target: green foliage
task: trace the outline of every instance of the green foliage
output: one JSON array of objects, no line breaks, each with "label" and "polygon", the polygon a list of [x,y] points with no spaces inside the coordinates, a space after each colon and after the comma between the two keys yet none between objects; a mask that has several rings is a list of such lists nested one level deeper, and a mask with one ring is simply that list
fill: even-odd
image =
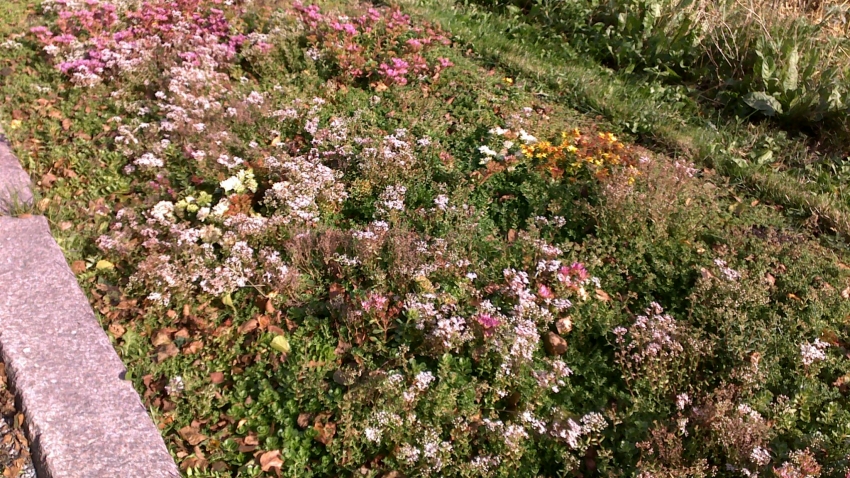
[{"label": "green foliage", "polygon": [[[471,54],[466,45],[439,47],[454,64],[427,78],[379,85],[329,72],[305,54],[311,44],[294,15],[282,10],[268,16],[249,11],[232,28],[272,35],[273,48],[265,54],[247,50],[215,71],[219,88],[210,93],[207,83],[191,87],[237,109],[235,118],[215,113],[204,118],[205,136],[194,129],[168,132],[168,143],[138,127],[139,145],[124,149],[112,117],[133,126],[162,120],[157,102],[170,100],[166,75],[129,75],[89,89],[74,87],[50,65],[35,42],[19,36],[21,49],[0,51],[0,63],[16,68],[3,85],[3,117],[19,121],[9,135],[46,197],[41,204],[135,384],[187,476],[464,476],[726,476],[728,466],[766,474],[785,467],[790,476],[839,476],[847,471],[850,366],[844,356],[850,344],[847,255],[841,246],[832,251],[776,208],[745,196],[713,171],[618,144],[608,129],[559,105],[538,86]],[[682,22],[645,2],[594,22],[638,38],[642,28],[653,34],[607,52],[615,62],[640,54],[643,68],[658,68],[679,52],[651,39]],[[588,75],[574,84],[615,85],[586,110],[615,116],[621,129],[649,135],[670,110],[613,108],[606,98],[634,90]],[[795,144],[787,135],[772,132],[712,148],[744,151],[741,160],[762,167]],[[688,102],[681,88],[644,85],[630,106]],[[756,92],[794,86],[792,70],[783,63]],[[164,165],[131,171],[125,167],[159,146]],[[300,191],[316,205],[293,214],[292,198],[274,199],[272,192]],[[211,283],[236,271],[250,279],[217,289]],[[233,214],[199,217],[200,209],[223,203]],[[777,109],[772,99],[752,94],[752,104]],[[109,94],[119,83],[130,100],[112,101]],[[232,167],[215,160],[222,153],[245,161]],[[198,147],[217,154],[204,161],[191,156]],[[262,92],[262,107],[245,99]],[[679,45],[691,31],[668,39]],[[577,127],[576,140],[560,140]]]},{"label": "green foliage", "polygon": [[733,0],[704,4],[690,0],[629,0],[600,2],[593,0],[580,0],[560,2],[518,0],[514,1],[486,0],[478,3],[502,10],[520,22],[531,22],[550,31],[557,32],[576,49],[604,64],[626,73],[640,73],[672,83],[695,87],[731,111],[775,118],[787,126],[828,126],[841,121],[848,92],[845,74],[848,67],[845,37],[828,37],[828,27],[834,19],[829,14],[816,23],[801,14],[798,18],[781,17],[767,6],[757,6],[757,11]]}]

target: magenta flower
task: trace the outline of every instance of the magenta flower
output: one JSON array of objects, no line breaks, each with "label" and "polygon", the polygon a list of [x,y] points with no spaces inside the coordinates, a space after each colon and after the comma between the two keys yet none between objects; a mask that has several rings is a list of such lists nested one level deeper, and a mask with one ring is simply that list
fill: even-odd
[{"label": "magenta flower", "polygon": [[494,329],[500,325],[500,320],[488,314],[480,314],[476,317],[476,321],[484,328],[484,333],[488,336],[492,334]]},{"label": "magenta flower", "polygon": [[576,262],[570,266],[570,274],[576,278],[580,281],[584,281],[589,278],[589,274],[584,265],[580,263]]},{"label": "magenta flower", "polygon": [[382,311],[386,309],[388,304],[389,300],[386,296],[374,292],[370,292],[366,300],[362,301],[361,304],[362,309],[366,312],[377,311]]}]

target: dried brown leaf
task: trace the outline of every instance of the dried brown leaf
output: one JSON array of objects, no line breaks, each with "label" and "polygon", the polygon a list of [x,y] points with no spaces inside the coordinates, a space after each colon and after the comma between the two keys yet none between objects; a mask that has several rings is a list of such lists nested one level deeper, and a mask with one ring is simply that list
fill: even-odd
[{"label": "dried brown leaf", "polygon": [[74,274],[80,274],[86,271],[86,264],[85,262],[81,260],[76,260],[78,261],[74,261],[71,265],[71,269]]},{"label": "dried brown leaf", "polygon": [[154,334],[151,341],[153,346],[158,346],[165,345],[171,343],[171,334],[173,331],[166,328],[158,331]]},{"label": "dried brown leaf", "polygon": [[203,341],[193,341],[184,347],[183,352],[184,354],[189,355],[198,353],[203,347]]},{"label": "dried brown leaf", "polygon": [[225,378],[223,372],[214,372],[210,373],[210,378],[213,384],[219,384],[223,383]]},{"label": "dried brown leaf", "polygon": [[113,323],[109,325],[108,329],[111,334],[116,338],[119,338],[123,336],[126,331],[126,330],[122,325],[115,323]]},{"label": "dried brown leaf", "polygon": [[178,355],[179,351],[177,347],[174,343],[170,342],[166,344],[161,345],[156,348],[156,360],[158,364],[174,356]]},{"label": "dried brown leaf", "polygon": [[250,319],[239,327],[238,330],[240,334],[247,334],[257,329],[259,324],[257,319]]},{"label": "dried brown leaf", "polygon": [[190,425],[188,425],[178,430],[178,435],[191,446],[195,446],[201,443],[208,438],[202,434],[195,428]]},{"label": "dried brown leaf", "polygon": [[272,450],[274,451],[269,451],[262,454],[259,459],[261,467],[264,472],[268,472],[275,468],[279,469],[283,466],[283,461],[280,457],[280,450]]}]

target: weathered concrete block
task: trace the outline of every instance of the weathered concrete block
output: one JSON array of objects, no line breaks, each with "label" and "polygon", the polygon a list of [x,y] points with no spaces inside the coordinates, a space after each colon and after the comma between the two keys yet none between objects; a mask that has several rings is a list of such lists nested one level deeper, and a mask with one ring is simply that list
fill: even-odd
[{"label": "weathered concrete block", "polygon": [[179,477],[179,472],[162,439],[130,382],[121,379],[125,369],[101,327],[52,235],[44,217],[13,218],[0,216],[0,351],[26,418],[36,468],[41,478],[74,478],[117,477],[136,478]]},{"label": "weathered concrete block", "polygon": [[2,129],[0,129],[0,214],[8,214],[11,205],[15,202],[22,204],[31,204],[33,200],[33,196],[30,187],[31,182],[29,176],[21,167],[17,159],[12,153],[3,135]]}]

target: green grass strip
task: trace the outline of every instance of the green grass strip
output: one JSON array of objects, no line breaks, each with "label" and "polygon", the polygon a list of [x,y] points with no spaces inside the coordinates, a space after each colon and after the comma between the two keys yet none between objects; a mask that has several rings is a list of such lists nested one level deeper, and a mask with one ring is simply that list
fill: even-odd
[{"label": "green grass strip", "polygon": [[718,119],[713,123],[699,116],[699,111],[692,105],[664,101],[650,91],[650,85],[633,78],[625,78],[610,70],[582,58],[565,43],[531,28],[516,28],[516,22],[494,12],[486,11],[474,5],[460,5],[450,0],[398,0],[406,10],[439,24],[482,58],[512,74],[532,80],[548,94],[570,107],[588,115],[597,115],[624,131],[634,133],[640,142],[666,154],[686,159],[710,168],[729,178],[735,185],[745,187],[754,198],[782,205],[787,211],[820,218],[818,224],[823,230],[832,231],[850,239],[850,223],[847,209],[835,198],[815,192],[805,181],[762,165],[751,165],[737,153],[741,145],[752,144],[755,135],[744,125]]}]

